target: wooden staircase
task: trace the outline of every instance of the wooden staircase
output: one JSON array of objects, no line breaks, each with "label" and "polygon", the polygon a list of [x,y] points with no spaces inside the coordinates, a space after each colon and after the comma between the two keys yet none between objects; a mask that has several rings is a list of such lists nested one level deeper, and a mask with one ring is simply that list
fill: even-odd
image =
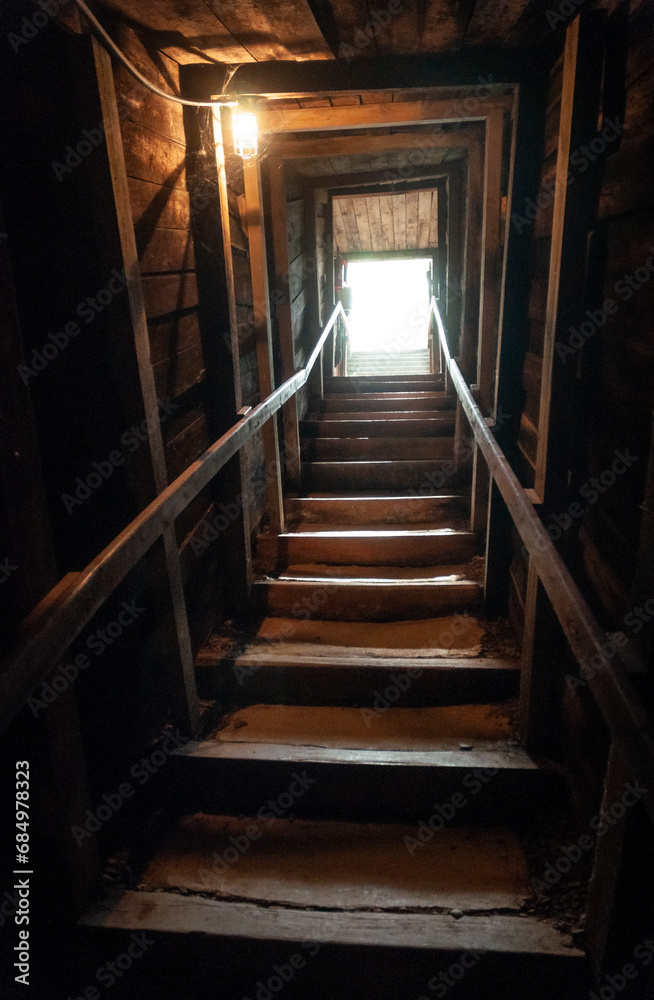
[{"label": "wooden staircase", "polygon": [[[565,925],[534,905],[530,845],[540,816],[560,810],[564,792],[556,769],[529,756],[517,742],[512,719],[519,678],[518,654],[500,624],[484,621],[477,540],[468,525],[469,470],[454,467],[454,404],[434,375],[325,379],[325,394],[302,424],[303,495],[286,499],[287,531],[279,536],[266,531],[256,540],[259,577],[254,585],[252,627],[241,636],[219,629],[198,656],[197,673],[201,696],[214,706],[213,723],[202,740],[185,743],[168,767],[167,821],[131,883],[127,881],[86,914],[86,926],[184,935],[196,933],[248,949],[247,942],[276,942],[281,956],[297,941],[339,949],[413,956],[391,966],[388,982],[361,980],[342,957],[337,988],[329,993],[324,969],[288,995],[327,999],[343,996],[415,1000],[419,993],[403,992],[409,968],[417,974],[426,955],[434,973],[462,954],[477,956],[465,973],[467,998],[494,995],[486,977],[522,984],[520,996],[574,996],[562,991],[583,974],[582,954]],[[220,997],[243,997],[246,986],[220,983]],[[544,981],[533,982],[534,963],[544,963]],[[266,983],[265,969],[252,968],[249,979]],[[434,994],[418,977],[415,989]]]}]

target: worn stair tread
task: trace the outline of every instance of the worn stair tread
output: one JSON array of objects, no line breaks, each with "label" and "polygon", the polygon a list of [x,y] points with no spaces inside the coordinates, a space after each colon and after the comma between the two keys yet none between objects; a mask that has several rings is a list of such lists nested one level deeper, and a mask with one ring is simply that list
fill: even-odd
[{"label": "worn stair tread", "polygon": [[83,926],[161,933],[199,934],[207,936],[295,942],[304,941],[333,945],[425,949],[436,952],[475,950],[508,954],[546,955],[581,961],[584,953],[572,946],[572,939],[555,928],[551,922],[535,918],[509,915],[464,915],[458,919],[443,913],[407,913],[333,910],[275,907],[157,891],[139,891],[116,888],[108,891],[82,916]]},{"label": "worn stair tread", "polygon": [[323,563],[289,565],[271,580],[278,581],[314,581],[318,583],[330,582],[336,579],[341,582],[352,581],[382,586],[399,584],[420,586],[426,583],[440,583],[444,584],[457,582],[477,584],[468,578],[468,565],[427,566],[339,565]]},{"label": "worn stair tread", "polygon": [[286,515],[291,523],[296,522],[302,525],[313,523],[324,525],[332,521],[339,525],[351,525],[370,526],[383,523],[398,525],[412,524],[416,527],[431,524],[436,519],[440,522],[445,518],[462,517],[464,512],[464,502],[459,495],[451,493],[416,496],[400,495],[395,491],[386,496],[381,495],[344,497],[333,493],[316,493],[296,498],[288,498],[285,502]]},{"label": "worn stair tread", "polygon": [[261,643],[275,643],[270,649],[280,651],[279,642],[305,643],[319,656],[324,646],[333,646],[346,656],[348,648],[380,649],[380,655],[389,656],[400,650],[408,650],[410,656],[476,656],[480,653],[484,630],[474,617],[474,615],[451,615],[414,620],[375,622],[362,621],[348,622],[314,621],[268,615],[260,624],[255,638]]},{"label": "worn stair tread", "polygon": [[[416,838],[416,827],[405,823],[376,824],[303,819],[220,816],[200,813],[181,817],[162,843],[140,878],[146,888],[207,892],[274,904],[354,910],[362,908],[460,909],[465,912],[518,910],[531,893],[527,879],[527,862],[517,836],[506,828],[445,828],[411,855],[404,838]],[[231,847],[236,856],[235,864],[222,861],[223,852]],[[246,844],[249,849],[239,854],[230,838]],[[245,832],[254,827],[262,834],[253,839]],[[309,776],[303,794],[312,794]]]},{"label": "worn stair tread", "polygon": [[355,523],[333,523],[327,520],[322,524],[315,520],[305,520],[287,523],[286,530],[288,534],[320,534],[328,532],[333,532],[345,535],[350,532],[354,536],[361,532],[369,532],[374,537],[383,533],[393,533],[406,532],[409,539],[413,536],[423,535],[429,538],[433,532],[454,532],[461,535],[467,535],[469,531],[468,527],[469,519],[461,515],[457,516],[445,513],[430,521],[421,522],[405,521],[367,521],[359,526]]},{"label": "worn stair tread", "polygon": [[368,419],[367,414],[361,419],[340,419],[337,414],[333,414],[334,419],[308,419],[300,423],[300,432],[305,440],[320,437],[341,437],[345,438],[374,437],[390,438],[399,437],[411,437],[422,438],[439,437],[452,433],[455,427],[455,415],[444,415],[422,419],[388,417],[387,419]]},{"label": "worn stair tread", "polygon": [[443,436],[425,437],[379,437],[375,436],[347,437],[342,436],[305,438],[302,443],[302,456],[309,461],[362,461],[377,460],[388,461],[452,459],[454,452],[454,436]]},{"label": "worn stair tread", "polygon": [[455,409],[454,399],[446,393],[424,393],[422,394],[388,394],[388,398],[382,398],[378,395],[372,394],[360,394],[353,396],[342,394],[334,394],[326,397],[320,401],[320,413],[338,413],[342,415],[348,413],[379,413],[383,414],[412,411],[433,412],[441,412]]},{"label": "worn stair tread", "polygon": [[405,409],[375,409],[371,407],[364,410],[345,411],[338,410],[330,411],[309,411],[305,418],[305,423],[314,423],[324,421],[349,421],[358,422],[364,420],[368,422],[375,421],[412,421],[433,420],[449,423],[455,420],[455,415],[451,408],[437,409],[431,409],[423,407],[414,410],[409,407]]},{"label": "worn stair tread", "polygon": [[459,771],[464,775],[479,768],[509,775],[514,782],[518,773],[531,777],[541,770],[538,765],[523,749],[508,747],[480,746],[468,751],[447,749],[425,750],[370,749],[323,746],[312,744],[250,743],[209,739],[189,742],[175,752],[174,757],[207,760],[284,764],[340,765],[355,768],[373,769],[404,768],[415,777],[416,769],[425,769],[433,790],[436,776],[442,779],[447,770],[453,772],[454,780],[460,780]]},{"label": "worn stair tread", "polygon": [[[274,744],[309,747],[314,746],[338,749],[421,751],[448,751],[473,750],[504,750],[514,741],[515,732],[511,717],[512,704],[470,704],[434,707],[392,707],[373,716],[353,707],[258,704],[236,710],[223,718],[212,737],[216,742]],[[404,676],[407,687],[411,685],[412,679],[405,671]]]},{"label": "worn stair tread", "polygon": [[405,459],[382,460],[378,459],[362,460],[302,461],[302,474],[303,482],[310,484],[313,490],[326,489],[353,490],[360,494],[364,491],[370,491],[406,489],[422,493],[443,485],[447,479],[454,482],[460,481],[465,473],[463,468],[456,470],[453,458]]},{"label": "worn stair tread", "polygon": [[326,528],[322,530],[286,532],[280,535],[265,533],[258,536],[256,542],[256,554],[263,567],[271,571],[281,564],[292,565],[314,564],[338,565],[418,567],[446,563],[466,564],[475,556],[476,538],[475,533],[444,528],[431,528],[426,530],[354,529],[337,531]]}]

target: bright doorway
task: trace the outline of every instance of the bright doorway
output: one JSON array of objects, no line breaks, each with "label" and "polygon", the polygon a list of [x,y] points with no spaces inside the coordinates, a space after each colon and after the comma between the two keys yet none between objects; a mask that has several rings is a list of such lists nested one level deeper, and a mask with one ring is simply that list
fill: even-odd
[{"label": "bright doorway", "polygon": [[409,360],[420,370],[429,371],[428,333],[429,307],[432,283],[432,259],[428,257],[417,258],[352,261],[348,263],[347,280],[352,296],[352,308],[349,316],[348,373],[353,374],[363,364],[369,363],[373,354],[385,368],[391,369],[395,358],[402,367]]}]

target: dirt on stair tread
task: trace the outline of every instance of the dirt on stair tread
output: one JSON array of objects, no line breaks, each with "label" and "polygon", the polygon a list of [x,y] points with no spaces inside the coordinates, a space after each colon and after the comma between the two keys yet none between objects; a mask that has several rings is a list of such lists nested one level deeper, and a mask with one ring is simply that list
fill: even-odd
[{"label": "dirt on stair tread", "polygon": [[[274,904],[348,910],[369,909],[461,910],[462,914],[497,910],[517,912],[530,895],[525,857],[517,836],[507,829],[445,828],[423,843],[417,839],[417,826],[401,824],[366,824],[336,821],[296,820],[275,814],[266,803],[258,816],[240,818],[200,814],[184,817],[168,835],[142,875],[140,888],[210,893],[218,897],[258,900]],[[311,777],[306,771],[294,782],[297,794],[311,795]]]},{"label": "dirt on stair tread", "polygon": [[272,643],[281,641],[314,644],[318,653],[321,646],[352,647],[385,650],[387,656],[391,650],[409,649],[412,656],[426,655],[433,656],[461,656],[472,657],[480,655],[483,629],[474,617],[469,615],[450,615],[431,619],[382,622],[340,622],[320,620],[303,620],[279,617],[267,617],[262,621],[256,634],[256,641]]},{"label": "dirt on stair tread", "polygon": [[516,744],[512,704],[469,704],[421,708],[392,707],[382,712],[349,707],[258,704],[238,710],[224,717],[211,738],[223,742],[274,743],[295,746],[315,745],[351,749],[440,750],[505,749]]},{"label": "dirt on stair tread", "polygon": [[338,578],[344,580],[354,579],[362,583],[369,580],[376,581],[410,583],[422,583],[440,581],[468,581],[475,578],[470,575],[475,570],[467,564],[463,565],[421,566],[366,566],[311,563],[310,564],[292,565],[281,571],[278,577],[268,577],[272,580],[318,580]]}]

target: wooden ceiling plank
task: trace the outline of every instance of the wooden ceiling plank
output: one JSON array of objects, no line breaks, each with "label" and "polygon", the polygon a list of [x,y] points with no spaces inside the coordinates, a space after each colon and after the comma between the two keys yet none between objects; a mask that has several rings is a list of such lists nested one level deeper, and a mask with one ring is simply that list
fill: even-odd
[{"label": "wooden ceiling plank", "polygon": [[418,220],[419,198],[419,192],[406,192],[406,249],[418,249]]},{"label": "wooden ceiling plank", "polygon": [[515,28],[530,0],[477,0],[465,37],[466,44],[475,45],[482,44],[486,45],[499,44]]},{"label": "wooden ceiling plank", "polygon": [[432,191],[427,190],[418,192],[418,224],[417,247],[421,249],[432,245],[429,238],[430,234],[430,226],[432,214]]},{"label": "wooden ceiling plank", "polygon": [[259,115],[260,128],[262,132],[296,132],[335,129],[364,128],[373,126],[421,124],[427,122],[446,123],[450,122],[482,120],[494,109],[508,110],[512,107],[513,95],[498,95],[487,99],[481,98],[475,101],[471,114],[467,114],[466,104],[458,99],[447,98],[436,100],[351,106],[347,107],[303,108],[295,110],[276,110],[270,107],[262,109]]},{"label": "wooden ceiling plank", "polygon": [[[366,149],[368,154],[390,151],[415,149],[420,150],[438,149],[445,152],[454,148],[467,148],[480,141],[484,130],[461,129],[445,133],[440,132],[423,134],[399,133],[392,135],[372,135],[366,137]],[[314,158],[339,155],[351,155],[361,148],[361,139],[349,136],[339,136],[314,139],[288,139],[272,140],[270,144],[271,152],[284,158]]]},{"label": "wooden ceiling plank", "polygon": [[359,231],[351,197],[338,199],[346,237],[347,249],[356,251],[361,249],[359,241]]},{"label": "wooden ceiling plank", "polygon": [[380,196],[368,196],[365,200],[367,207],[372,249],[374,251],[381,251],[385,250],[382,228]]},{"label": "wooden ceiling plank", "polygon": [[253,0],[204,0],[207,4],[230,32],[257,61],[293,59],[292,54],[278,39],[270,24]]},{"label": "wooden ceiling plank", "polygon": [[[182,10],[177,0],[150,0],[146,5],[139,0],[111,0],[110,7],[136,24],[147,28],[154,32],[153,41],[172,58],[179,62],[198,61],[211,58],[223,63],[246,63],[254,61],[254,57],[231,33],[219,18],[202,0],[184,4]],[[188,42],[185,48],[179,44],[183,37]]]},{"label": "wooden ceiling plank", "polygon": [[336,247],[338,251],[346,251],[348,242],[343,220],[341,214],[339,199],[333,199],[332,206],[333,221],[334,239]]},{"label": "wooden ceiling plank", "polygon": [[277,37],[298,61],[333,59],[333,54],[317,23],[307,0],[286,0],[281,4],[276,0],[257,0],[257,6],[271,26]]},{"label": "wooden ceiling plank", "polygon": [[433,247],[438,247],[438,190],[434,190],[432,194],[432,199],[430,213],[430,218],[428,238],[428,246]]},{"label": "wooden ceiling plank", "polygon": [[393,195],[391,199],[393,212],[394,244],[393,249],[407,249],[406,228],[406,194],[400,194],[398,195]]},{"label": "wooden ceiling plank", "polygon": [[380,207],[382,229],[383,247],[384,251],[393,250],[395,246],[392,197],[389,195],[381,195],[379,199]]},{"label": "wooden ceiling plank", "polygon": [[364,195],[363,197],[356,197],[352,199],[355,217],[357,222],[361,250],[367,251],[373,249],[370,227],[368,217],[367,200]]}]

